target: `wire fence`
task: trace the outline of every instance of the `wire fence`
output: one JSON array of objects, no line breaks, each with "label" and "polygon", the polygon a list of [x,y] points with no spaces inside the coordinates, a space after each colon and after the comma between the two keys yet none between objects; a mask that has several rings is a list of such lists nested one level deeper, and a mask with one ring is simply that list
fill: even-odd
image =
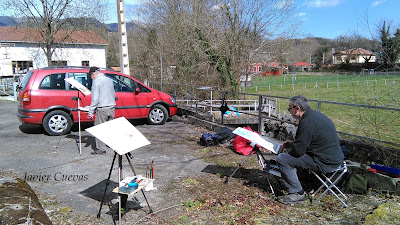
[{"label": "wire fence", "polygon": [[[337,73],[333,74],[319,73],[291,73],[280,76],[269,76],[267,77],[253,76],[252,84],[247,88],[252,88],[255,92],[267,90],[271,90],[273,88],[277,88],[282,90],[288,86],[294,90],[297,89],[324,88],[339,88],[342,86],[346,86],[350,84],[365,85],[372,85],[385,84],[383,85],[392,84],[396,84],[400,82],[400,72],[394,71],[396,72],[373,72],[365,73],[367,72],[355,73]],[[244,85],[242,85],[242,90],[244,90]]]},{"label": "wire fence", "polygon": [[[222,114],[217,112],[223,100],[231,102],[227,105],[235,106],[236,111],[229,107],[233,117],[238,114],[246,116],[248,121],[256,124],[259,132],[262,133],[262,121],[266,119],[271,120],[279,120],[284,115],[288,115],[287,110],[290,97],[243,93],[235,93],[229,92],[213,87],[208,87],[171,83],[163,83],[163,91],[170,94],[176,98],[179,106],[190,107],[197,111],[213,113],[210,118],[217,122],[225,122],[218,119]],[[332,119],[336,126],[339,134],[354,137],[395,148],[400,150],[400,107],[390,107],[375,105],[340,102],[309,99],[312,108],[325,114]],[[153,88],[161,90],[161,84],[158,82],[150,82],[149,85]],[[239,108],[240,100],[254,100],[256,101],[246,106],[242,104]],[[215,102],[219,99],[219,103]]]}]

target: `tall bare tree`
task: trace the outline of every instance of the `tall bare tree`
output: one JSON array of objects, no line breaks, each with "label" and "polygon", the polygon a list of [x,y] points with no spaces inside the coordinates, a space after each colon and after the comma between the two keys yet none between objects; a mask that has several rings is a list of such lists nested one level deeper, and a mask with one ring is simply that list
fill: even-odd
[{"label": "tall bare tree", "polygon": [[[105,6],[104,0],[83,0],[79,1],[67,0],[2,0],[1,5],[9,13],[12,15],[17,15],[25,21],[25,25],[31,27],[36,28],[41,37],[40,47],[44,52],[47,58],[48,65],[52,66],[52,56],[54,52],[69,36],[74,30],[84,28],[80,25],[82,20],[86,20],[88,18],[95,18],[101,21],[104,21],[103,15],[100,13]],[[76,18],[76,20],[67,20],[67,18]]]},{"label": "tall bare tree", "polygon": [[[238,91],[240,75],[243,67],[250,64],[252,60],[258,53],[263,51],[263,47],[270,43],[270,39],[288,34],[288,31],[294,31],[292,24],[295,6],[293,0],[192,0],[188,1],[180,0],[149,0],[141,12],[145,17],[142,30],[153,30],[157,41],[152,43],[157,44],[156,53],[152,53],[154,59],[161,52],[164,59],[177,66],[175,77],[181,80],[185,79],[195,82],[213,84],[219,84],[235,92]],[[149,45],[146,50],[150,49]]]}]

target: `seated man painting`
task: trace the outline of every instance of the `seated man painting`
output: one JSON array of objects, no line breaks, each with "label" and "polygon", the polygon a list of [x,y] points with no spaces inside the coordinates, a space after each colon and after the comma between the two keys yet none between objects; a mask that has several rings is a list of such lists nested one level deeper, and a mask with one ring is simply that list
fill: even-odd
[{"label": "seated man painting", "polygon": [[288,194],[283,196],[278,196],[278,201],[285,204],[302,202],[306,199],[306,195],[300,182],[297,173],[297,169],[310,169],[317,172],[328,173],[335,171],[343,163],[344,157],[343,153],[340,147],[339,138],[334,124],[327,116],[310,108],[308,101],[304,96],[299,95],[291,98],[288,110],[292,116],[299,121],[298,129],[294,141],[286,141],[284,144],[285,147],[289,147],[292,149],[287,153],[280,153],[276,158],[284,183],[287,188]]}]

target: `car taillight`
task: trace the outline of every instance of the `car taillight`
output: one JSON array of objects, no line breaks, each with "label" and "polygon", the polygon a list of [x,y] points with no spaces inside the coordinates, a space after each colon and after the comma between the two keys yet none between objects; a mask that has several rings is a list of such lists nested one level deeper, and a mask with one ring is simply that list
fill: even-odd
[{"label": "car taillight", "polygon": [[30,102],[31,97],[30,95],[30,91],[25,91],[22,96],[22,102],[25,104],[29,104]]}]

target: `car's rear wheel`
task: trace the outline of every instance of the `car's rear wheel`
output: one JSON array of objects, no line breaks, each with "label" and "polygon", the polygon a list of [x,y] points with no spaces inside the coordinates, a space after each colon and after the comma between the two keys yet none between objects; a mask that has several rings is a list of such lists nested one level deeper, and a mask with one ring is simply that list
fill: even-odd
[{"label": "car's rear wheel", "polygon": [[44,129],[49,135],[56,136],[62,135],[67,133],[70,131],[72,124],[72,120],[70,116],[65,112],[60,110],[56,110],[49,113],[44,117],[42,124]]},{"label": "car's rear wheel", "polygon": [[152,107],[150,111],[147,119],[150,124],[157,125],[161,125],[165,123],[168,117],[168,112],[166,108],[164,106],[160,105],[156,105]]}]

